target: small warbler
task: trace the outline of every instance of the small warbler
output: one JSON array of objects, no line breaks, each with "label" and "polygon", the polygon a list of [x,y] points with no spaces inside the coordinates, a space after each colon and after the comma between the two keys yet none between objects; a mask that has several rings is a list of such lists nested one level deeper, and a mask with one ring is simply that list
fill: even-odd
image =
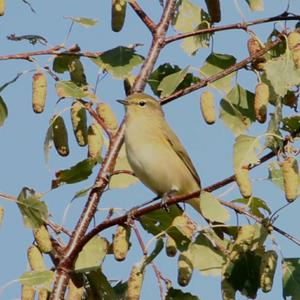
[{"label": "small warbler", "polygon": [[[147,94],[141,93],[136,93],[131,95],[125,100],[116,100],[124,105],[126,109],[125,128],[125,142],[127,158],[130,165],[135,175],[149,188],[159,196],[166,197],[169,195],[183,195],[198,191],[201,187],[200,180],[191,160],[185,149],[178,138],[168,124],[164,117],[164,114],[159,102]],[[186,202],[191,205],[200,213],[199,198],[194,198]]]}]

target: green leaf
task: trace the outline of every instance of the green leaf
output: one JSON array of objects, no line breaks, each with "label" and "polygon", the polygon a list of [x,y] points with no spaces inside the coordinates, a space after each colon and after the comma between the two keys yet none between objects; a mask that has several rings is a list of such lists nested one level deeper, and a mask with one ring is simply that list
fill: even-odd
[{"label": "green leaf", "polygon": [[80,99],[89,97],[89,93],[85,91],[76,85],[74,82],[70,81],[58,81],[55,85],[56,90],[57,94],[60,98],[62,97],[69,98],[73,98]]},{"label": "green leaf", "polygon": [[235,262],[230,276],[228,279],[230,283],[231,283],[235,290],[239,290],[242,294],[249,298],[254,299],[256,298],[257,292],[260,287],[260,281],[259,277],[261,261],[261,254],[255,251],[248,251],[236,262]]},{"label": "green leaf", "polygon": [[115,300],[122,300],[122,298],[117,297],[115,291],[110,284],[106,277],[99,268],[86,274],[86,277],[89,284],[89,286],[87,289],[88,299]]},{"label": "green leaf", "polygon": [[176,217],[174,218],[172,222],[172,226],[170,226],[167,230],[167,234],[175,241],[177,249],[182,252],[186,250],[187,250],[188,247],[191,241],[191,233],[193,230],[188,222],[189,217],[183,214]]},{"label": "green leaf", "polygon": [[86,86],[87,84],[86,77],[84,71],[84,69],[79,57],[74,55],[75,56],[69,55],[71,56],[63,55],[60,55],[56,56],[53,62],[53,70],[58,73],[63,73],[67,71],[70,73],[71,81],[77,85],[78,86]]},{"label": "green leaf", "polygon": [[[191,37],[185,38],[181,46],[186,53],[191,56],[196,54],[199,49],[202,48],[208,48],[210,40],[211,34],[200,34]],[[208,19],[208,15],[202,10],[202,15],[206,14],[205,15],[205,20],[207,21],[204,21],[193,29],[193,30],[197,30],[206,29],[210,28],[210,23],[206,20]]]},{"label": "green leaf", "polygon": [[[136,183],[140,181],[139,180],[136,176],[128,174],[117,174],[112,176],[110,181],[109,184],[110,189],[122,188],[126,188],[131,185]],[[126,170],[131,171],[133,172],[131,168],[127,159],[125,148],[125,146],[122,146],[121,150],[119,152],[116,162],[115,167],[115,171],[120,170]]]},{"label": "green leaf", "polygon": [[271,115],[271,119],[270,119],[266,135],[266,139],[265,146],[269,148],[275,152],[283,148],[283,139],[281,134],[279,130],[279,128],[282,118],[282,110],[281,105],[277,105],[276,108],[275,112],[270,114]]},{"label": "green leaf", "polygon": [[[180,67],[176,65],[172,66],[171,64],[167,63],[160,65],[150,76],[148,80],[148,84],[149,84],[154,94],[160,97],[161,93],[158,89],[158,87],[163,79],[168,76],[177,72],[178,72],[182,71]],[[176,91],[190,86],[195,83],[199,82],[201,80],[197,77],[196,77],[191,73],[187,73],[183,81],[179,84],[175,90]]]},{"label": "green leaf", "polygon": [[187,73],[189,67],[186,67],[186,68],[165,77],[163,79],[160,83],[157,89],[160,91],[161,91],[161,93],[160,97],[166,97],[173,93],[176,89],[179,84],[183,81]]},{"label": "green leaf", "polygon": [[75,265],[75,271],[78,272],[85,272],[99,267],[102,263],[107,253],[108,249],[108,241],[104,238],[97,236],[95,236],[86,244],[80,252],[76,260]]},{"label": "green leaf", "polygon": [[[222,71],[223,71],[231,66],[236,63],[236,59],[234,56],[226,54],[216,53],[211,53],[206,59],[206,63],[200,68],[200,72],[203,76],[208,77],[212,76]],[[220,91],[223,91],[227,93],[231,90],[232,83],[232,79],[236,76],[236,72],[234,72],[208,85],[215,88]]]},{"label": "green leaf", "polygon": [[264,4],[263,0],[246,0],[247,3],[252,11],[263,11],[264,9]]},{"label": "green leaf", "polygon": [[156,235],[162,232],[165,232],[172,224],[174,218],[182,214],[182,212],[177,206],[173,205],[168,208],[170,209],[169,210],[167,214],[165,210],[166,209],[161,209],[148,213],[147,214],[142,216],[139,220],[144,229],[149,233]]},{"label": "green leaf", "polygon": [[283,297],[285,298],[291,296],[293,300],[299,300],[300,298],[300,258],[285,258],[282,263],[283,281]]},{"label": "green leaf", "polygon": [[90,58],[94,63],[104,70],[110,73],[114,78],[119,79],[123,79],[130,74],[133,68],[142,63],[144,59],[142,56],[135,53],[135,50],[127,47],[120,46],[107,51],[106,51],[96,58]]},{"label": "green leaf", "polygon": [[260,149],[260,145],[259,141],[257,137],[254,137],[245,135],[241,135],[236,138],[234,146],[233,160],[233,164],[234,170],[236,170],[240,169],[244,166],[248,166],[250,164],[254,164],[258,162],[259,160],[258,155],[257,157],[256,149]]},{"label": "green leaf", "polygon": [[56,172],[55,177],[56,175],[56,179],[52,180],[52,188],[56,188],[62,184],[63,183],[65,183],[70,184],[79,182],[84,180],[88,178],[92,173],[93,168],[94,168],[97,163],[97,159],[95,158],[88,158],[82,161],[81,161],[69,169],[59,170],[61,171]]},{"label": "green leaf", "polygon": [[289,132],[290,133],[295,135],[297,133],[298,138],[300,135],[300,115],[298,114],[296,115],[290,116],[282,119],[283,126],[282,129]]},{"label": "green leaf", "polygon": [[0,95],[0,127],[3,126],[4,122],[7,117],[8,113],[7,107],[2,97]]},{"label": "green leaf", "polygon": [[49,290],[50,292],[51,288],[51,284],[54,278],[54,272],[52,271],[30,271],[23,273],[19,278],[19,280],[20,284],[24,285],[33,286],[37,286],[40,288],[45,288]]},{"label": "green leaf", "polygon": [[175,289],[172,287],[171,286],[168,290],[165,300],[199,300],[201,299],[196,296],[195,296],[190,293],[183,292],[183,291],[179,289]]},{"label": "green leaf", "polygon": [[269,214],[271,214],[271,210],[270,209],[265,201],[259,198],[255,197],[251,197],[250,199],[241,198],[231,201],[234,203],[242,203],[247,205],[248,209],[249,212],[256,216],[261,218],[265,218],[266,216],[259,210],[262,209]]},{"label": "green leaf", "polygon": [[88,195],[89,191],[90,192],[93,187],[94,186],[90,186],[90,187],[82,189],[76,192],[72,199],[73,200],[74,200],[78,198],[84,197],[84,196]]},{"label": "green leaf", "polygon": [[221,118],[226,126],[236,135],[243,133],[250,127],[251,123],[255,121],[254,108],[254,94],[242,88],[241,86],[237,85],[222,99],[220,104],[221,106],[220,118]]},{"label": "green leaf", "polygon": [[163,240],[164,239],[161,238],[157,239],[155,247],[153,251],[148,255],[147,256],[144,262],[144,266],[150,264],[159,254],[163,248],[164,244]]},{"label": "green leaf", "polygon": [[283,177],[282,170],[279,165],[278,162],[271,162],[268,167],[268,170],[269,174],[268,179],[272,182],[278,187],[282,190],[284,190],[283,181]]},{"label": "green leaf", "polygon": [[224,255],[214,247],[208,238],[203,234],[199,234],[194,243],[191,244],[188,251],[192,254],[192,261],[194,268],[198,269],[203,275],[211,275],[216,276],[221,274],[222,267],[225,262]]},{"label": "green leaf", "polygon": [[125,282],[119,281],[113,288],[114,291],[117,296],[117,299],[120,300],[126,300],[127,294],[126,295],[127,291],[127,282]]},{"label": "green leaf", "polygon": [[40,201],[41,195],[36,193],[33,189],[30,189],[24,186],[18,196],[17,203],[21,213],[23,217],[23,221],[25,226],[31,228],[37,228],[41,226],[48,217],[48,212],[47,205],[42,201]]},{"label": "green leaf", "polygon": [[293,53],[287,52],[284,54],[277,58],[268,61],[265,65],[266,76],[271,83],[277,95],[284,97],[289,89],[294,86],[300,84],[300,70],[296,69],[292,56]]},{"label": "green leaf", "polygon": [[90,18],[82,17],[64,17],[71,20],[75,23],[76,23],[85,27],[91,27],[95,25],[98,21],[98,20]]},{"label": "green leaf", "polygon": [[203,191],[200,195],[200,208],[203,215],[206,218],[213,222],[218,222],[223,223],[228,221],[230,217],[230,216],[228,212],[221,204],[217,198],[210,193]]},{"label": "green leaf", "polygon": [[[278,57],[286,52],[286,41],[283,41],[268,51],[267,54],[268,59],[272,59]],[[269,36],[267,40],[267,42],[271,42],[275,39],[281,36],[281,32],[276,29],[274,29]]]}]

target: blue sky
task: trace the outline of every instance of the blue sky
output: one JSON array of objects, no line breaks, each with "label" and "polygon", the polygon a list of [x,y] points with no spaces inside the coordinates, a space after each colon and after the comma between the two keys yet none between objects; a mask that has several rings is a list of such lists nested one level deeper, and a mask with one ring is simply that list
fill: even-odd
[{"label": "blue sky", "polygon": [[[71,155],[62,159],[52,150],[49,167],[44,163],[43,144],[49,120],[53,113],[66,109],[64,116],[68,117],[71,100],[56,104],[58,99],[53,88],[54,83],[49,76],[46,111],[40,115],[33,114],[31,106],[31,83],[32,71],[39,66],[51,65],[51,56],[37,57],[37,63],[20,60],[1,61],[0,86],[15,77],[18,72],[28,72],[16,82],[5,89],[1,95],[7,104],[9,112],[8,119],[0,130],[1,143],[0,168],[0,192],[16,196],[23,186],[31,187],[40,192],[48,192],[56,170],[67,168],[85,157],[87,149],[79,149],[73,137],[69,121]],[[136,43],[144,44],[136,50],[142,55],[146,55],[150,39],[150,34],[129,7],[124,29],[118,34],[112,32],[110,26],[110,1],[101,1],[91,0],[87,2],[70,0],[49,2],[36,0],[31,2],[37,13],[33,14],[21,0],[8,1],[6,15],[0,18],[0,55],[47,49],[42,45],[31,45],[25,41],[21,42],[7,41],[6,36],[13,33],[17,35],[32,34],[41,35],[47,39],[50,46],[61,44],[65,39],[71,22],[63,16],[98,18],[99,22],[95,27],[87,28],[75,25],[66,46],[77,43],[83,51],[102,51],[121,45],[127,46]],[[198,91],[171,103],[164,107],[167,119],[188,150],[201,178],[203,186],[207,186],[232,174],[232,148],[235,136],[223,125],[221,119],[213,126],[209,126],[204,123],[200,114]],[[33,242],[32,232],[23,226],[21,215],[14,203],[0,199],[0,205],[5,208],[5,217],[0,229],[0,289],[10,282],[17,279],[27,268],[26,249]],[[242,18],[234,3],[238,2],[247,20],[277,15],[284,11],[288,1],[265,1],[265,13],[251,13],[244,1],[230,1],[222,1],[222,24],[241,22]],[[152,193],[140,183],[126,189],[109,191],[104,194],[100,208],[117,207],[129,208],[153,197]],[[45,194],[44,198],[55,221],[60,223],[66,208],[77,191],[92,184],[96,173],[88,181],[75,185],[67,185]],[[246,42],[249,37],[245,32],[234,30],[216,33],[214,39],[214,51],[234,55],[239,61],[247,56]],[[282,192],[264,179],[268,176],[267,163],[251,172],[255,195],[267,201],[274,211],[286,203]],[[180,41],[163,49],[157,65],[166,62],[197,70],[202,64],[212,49],[203,49],[194,57],[189,57],[179,47]],[[109,257],[104,261],[104,271],[111,280],[127,279],[132,264],[142,259],[142,252],[133,233],[130,241],[133,245],[128,258],[119,264]],[[119,80],[114,80],[108,75],[99,83],[97,95],[102,100],[106,101],[111,105],[119,120],[124,116],[123,108],[114,100],[124,98],[123,83]],[[205,277],[195,271],[192,282],[185,290],[200,296],[200,299],[220,299],[219,278]],[[295,225],[300,209],[300,204],[297,202],[281,212],[275,225],[300,238],[299,228]],[[148,266],[141,299],[159,299],[158,287],[152,269]],[[162,253],[156,262],[164,276],[171,278],[176,288],[177,259],[167,258]],[[298,257],[300,248],[275,233],[275,238],[284,257]],[[66,217],[66,226],[72,229],[86,200],[81,198],[73,202]],[[256,83],[255,74],[240,70],[237,80],[243,87],[253,91]],[[281,294],[280,265],[278,265],[274,290],[268,294],[259,293],[258,299],[278,299]],[[1,290],[0,299],[18,299],[21,291],[17,282]],[[141,6],[157,21],[160,10],[159,1],[145,1],[140,1]],[[97,67],[87,59],[82,59],[89,83],[94,85],[98,72]],[[274,24],[267,24],[251,27],[263,41],[272,30]],[[215,193],[218,196],[226,192],[222,199],[229,200],[239,197],[238,189],[233,185]],[[257,135],[265,132],[266,126],[253,125],[249,134]],[[295,0],[291,2],[291,11],[300,15],[300,4]],[[106,213],[101,212],[95,217],[99,223]],[[113,230],[107,230],[103,235],[111,239]],[[143,234],[146,243],[152,238]],[[195,1],[194,3],[204,6],[204,1]],[[275,26],[280,30],[285,24],[282,23]],[[221,99],[222,95],[215,93],[217,100]]]}]

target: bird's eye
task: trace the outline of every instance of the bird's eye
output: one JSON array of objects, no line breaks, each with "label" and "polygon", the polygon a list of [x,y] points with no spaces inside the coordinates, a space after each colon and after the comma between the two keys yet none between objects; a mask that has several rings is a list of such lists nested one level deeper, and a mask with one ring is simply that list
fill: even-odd
[{"label": "bird's eye", "polygon": [[146,102],[144,101],[140,101],[139,104],[139,106],[144,107],[146,104]]}]

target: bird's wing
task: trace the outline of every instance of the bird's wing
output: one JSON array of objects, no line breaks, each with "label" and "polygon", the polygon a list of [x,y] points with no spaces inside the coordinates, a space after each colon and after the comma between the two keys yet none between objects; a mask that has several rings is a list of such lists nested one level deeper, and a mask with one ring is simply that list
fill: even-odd
[{"label": "bird's wing", "polygon": [[167,141],[168,141],[172,148],[187,167],[196,181],[199,185],[201,188],[201,184],[200,179],[194,166],[188,154],[178,138],[171,128],[169,126],[165,127],[162,130],[165,136]]}]

